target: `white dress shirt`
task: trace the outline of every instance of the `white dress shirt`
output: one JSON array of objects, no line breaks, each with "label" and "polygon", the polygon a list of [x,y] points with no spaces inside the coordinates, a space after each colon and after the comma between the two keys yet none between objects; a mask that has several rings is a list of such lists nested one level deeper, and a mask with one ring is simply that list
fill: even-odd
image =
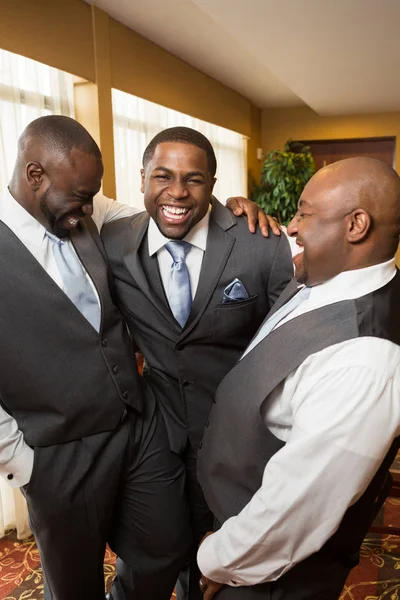
[{"label": "white dress shirt", "polygon": [[[53,244],[45,234],[45,228],[35,219],[13,198],[7,188],[0,197],[0,220],[8,226],[58,285],[63,290],[63,283],[57,267],[52,248]],[[19,487],[28,483],[32,472],[33,462],[33,451],[25,442],[16,422],[5,410],[0,407],[0,474],[11,487]],[[93,219],[99,231],[104,223],[140,212],[138,209],[117,203],[99,193],[94,199],[93,208]],[[86,272],[88,279],[98,299],[97,291]],[[10,474],[14,475],[11,480],[6,477]]]},{"label": "white dress shirt", "polygon": [[[188,269],[191,287],[192,301],[194,298],[197,290],[203,258],[206,248],[209,224],[210,212],[209,210],[204,217],[192,228],[183,240],[192,245],[186,256],[186,264]],[[163,286],[168,297],[168,285],[172,262],[172,257],[164,245],[172,240],[165,237],[158,228],[154,220],[151,218],[149,223],[148,232],[148,239],[149,255],[152,256],[157,253],[157,257]]]},{"label": "white dress shirt", "polygon": [[[295,565],[321,548],[337,529],[345,512],[364,492],[387,452],[394,438],[400,434],[400,347],[386,340],[370,337],[362,337],[336,344],[310,356],[267,398],[260,410],[267,428],[287,444],[271,458],[265,468],[261,487],[239,514],[226,521],[221,529],[204,541],[198,552],[198,563],[203,574],[213,580],[229,585],[252,585],[275,580]],[[310,296],[278,325],[306,312],[338,301],[362,296],[385,285],[395,276],[395,262],[391,261],[367,268],[343,273],[323,284],[312,288]]]}]

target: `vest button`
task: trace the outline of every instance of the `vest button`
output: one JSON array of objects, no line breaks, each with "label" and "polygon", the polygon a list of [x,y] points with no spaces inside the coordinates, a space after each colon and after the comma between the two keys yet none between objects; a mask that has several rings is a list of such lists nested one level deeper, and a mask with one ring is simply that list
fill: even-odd
[{"label": "vest button", "polygon": [[9,473],[7,476],[7,478],[8,480],[12,480],[13,478],[13,474]]},{"label": "vest button", "polygon": [[202,448],[203,442],[200,442],[199,446],[198,447],[199,450],[203,449]]},{"label": "vest button", "polygon": [[103,339],[101,342],[102,346],[105,347],[107,346],[107,339]]},{"label": "vest button", "polygon": [[125,400],[128,399],[128,392],[126,391],[124,391],[122,395]]},{"label": "vest button", "polygon": [[209,420],[207,420],[206,425],[207,429],[208,428],[210,424]]},{"label": "vest button", "polygon": [[186,380],[185,379],[182,383],[182,387],[186,387],[190,385],[190,381]]},{"label": "vest button", "polygon": [[116,365],[112,367],[112,370],[114,374],[117,374],[119,370],[118,366]]},{"label": "vest button", "polygon": [[178,351],[182,351],[184,349],[184,345],[182,344],[178,344],[180,345],[176,345],[178,346],[176,347]]}]

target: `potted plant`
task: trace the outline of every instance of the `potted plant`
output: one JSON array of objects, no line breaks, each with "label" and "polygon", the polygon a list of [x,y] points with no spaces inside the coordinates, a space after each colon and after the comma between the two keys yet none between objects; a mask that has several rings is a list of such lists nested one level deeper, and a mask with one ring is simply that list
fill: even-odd
[{"label": "potted plant", "polygon": [[262,169],[260,180],[260,186],[255,187],[251,198],[268,214],[275,217],[279,223],[286,225],[296,213],[299,198],[304,187],[315,171],[315,165],[312,155],[308,146],[289,140],[285,145],[283,151],[277,150],[269,152],[265,159]]}]

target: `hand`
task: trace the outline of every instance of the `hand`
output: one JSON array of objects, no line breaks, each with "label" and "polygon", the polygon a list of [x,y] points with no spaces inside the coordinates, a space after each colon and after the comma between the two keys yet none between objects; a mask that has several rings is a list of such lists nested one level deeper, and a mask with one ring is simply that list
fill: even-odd
[{"label": "hand", "polygon": [[[202,575],[199,582],[200,589],[203,594],[203,600],[212,600],[214,597],[220,590],[224,586],[221,583],[215,582],[208,578]],[[202,544],[206,538],[213,534],[213,532],[207,532],[202,539],[199,545],[199,549]]]},{"label": "hand", "polygon": [[281,233],[281,229],[275,218],[265,214],[263,210],[255,203],[244,197],[232,197],[227,200],[226,206],[237,216],[246,215],[248,219],[248,225],[250,232],[255,233],[258,222],[262,234],[264,237],[268,237],[268,224],[271,228],[273,234],[279,236]]},{"label": "hand", "polygon": [[223,586],[223,584],[215,582],[206,577],[202,575],[199,583],[201,592],[203,593],[203,600],[212,600],[214,597],[220,590]]}]

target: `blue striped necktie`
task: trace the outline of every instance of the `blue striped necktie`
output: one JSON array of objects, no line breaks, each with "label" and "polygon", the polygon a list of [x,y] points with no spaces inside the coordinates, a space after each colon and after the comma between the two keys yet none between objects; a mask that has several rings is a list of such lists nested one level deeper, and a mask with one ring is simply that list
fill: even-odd
[{"label": "blue striped necktie", "polygon": [[192,303],[192,299],[189,272],[186,263],[186,257],[192,246],[190,243],[183,241],[171,241],[164,245],[173,259],[168,285],[167,296],[171,310],[176,320],[182,328],[185,326],[190,313]]}]

